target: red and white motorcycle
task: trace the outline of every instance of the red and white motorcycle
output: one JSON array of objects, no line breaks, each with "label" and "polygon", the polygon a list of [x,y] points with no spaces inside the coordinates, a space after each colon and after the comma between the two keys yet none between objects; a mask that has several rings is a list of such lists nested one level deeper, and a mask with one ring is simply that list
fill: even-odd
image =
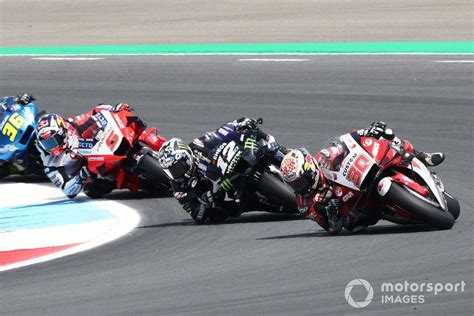
[{"label": "red and white motorcycle", "polygon": [[[111,112],[106,110],[102,110],[93,116],[97,124],[97,129],[94,139],[79,139],[79,153],[87,162],[87,168],[93,175],[97,184],[102,179],[114,184],[115,188],[120,189],[127,188],[133,192],[143,189],[157,189],[165,192],[170,190],[170,184],[156,157],[158,151],[166,139],[159,135],[156,128],[146,129],[146,124],[138,117],[129,111]],[[85,193],[91,197],[100,197],[103,193],[97,188]],[[108,191],[114,188],[104,189]]]},{"label": "red and white motorcycle", "polygon": [[439,229],[451,229],[460,212],[459,202],[446,192],[443,184],[436,174],[429,171],[421,161],[398,146],[394,145],[391,141],[360,136],[356,131],[341,136],[333,141],[330,147],[324,149],[317,153],[316,158],[321,169],[327,179],[332,182],[334,195],[342,202],[341,217],[351,220],[362,219],[369,225],[375,224],[378,220],[383,219],[400,224],[418,224],[423,223]]}]

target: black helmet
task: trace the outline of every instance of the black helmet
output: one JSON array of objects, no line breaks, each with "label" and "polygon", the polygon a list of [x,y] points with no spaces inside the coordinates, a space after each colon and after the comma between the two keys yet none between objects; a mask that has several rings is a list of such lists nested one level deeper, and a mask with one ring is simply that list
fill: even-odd
[{"label": "black helmet", "polygon": [[158,153],[159,162],[164,171],[169,178],[173,180],[181,180],[185,177],[191,177],[195,166],[193,153],[190,147],[180,139],[176,138],[172,138],[163,144],[161,148]]}]

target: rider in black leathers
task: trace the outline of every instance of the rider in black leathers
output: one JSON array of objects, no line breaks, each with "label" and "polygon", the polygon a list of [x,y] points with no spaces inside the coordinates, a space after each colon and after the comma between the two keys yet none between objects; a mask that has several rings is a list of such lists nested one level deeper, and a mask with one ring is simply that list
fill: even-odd
[{"label": "rider in black leathers", "polygon": [[[212,223],[221,222],[230,217],[237,217],[243,212],[252,210],[267,211],[270,206],[259,200],[255,194],[251,194],[253,189],[252,184],[247,181],[244,189],[242,179],[241,183],[237,178],[232,182],[221,179],[222,171],[218,156],[226,150],[226,144],[224,140],[232,131],[236,131],[239,137],[236,141],[242,141],[246,138],[246,145],[241,157],[251,164],[257,160],[256,155],[261,159],[265,159],[279,167],[282,159],[288,151],[285,147],[279,145],[271,135],[267,134],[257,127],[258,121],[242,117],[242,118],[225,124],[213,132],[209,132],[193,141],[189,146],[179,139],[174,138],[165,143],[159,151],[160,165],[171,180],[174,196],[186,211],[199,223]],[[264,153],[256,151],[257,145],[266,149]]]}]

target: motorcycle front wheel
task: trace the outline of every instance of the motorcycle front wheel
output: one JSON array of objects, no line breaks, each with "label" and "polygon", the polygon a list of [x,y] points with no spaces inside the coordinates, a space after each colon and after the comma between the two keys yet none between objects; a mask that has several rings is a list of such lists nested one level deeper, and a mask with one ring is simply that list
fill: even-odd
[{"label": "motorcycle front wheel", "polygon": [[385,198],[389,201],[400,207],[411,214],[420,221],[438,229],[450,229],[454,224],[455,219],[451,213],[435,207],[420,199],[396,183],[393,182],[388,192],[386,193]]}]

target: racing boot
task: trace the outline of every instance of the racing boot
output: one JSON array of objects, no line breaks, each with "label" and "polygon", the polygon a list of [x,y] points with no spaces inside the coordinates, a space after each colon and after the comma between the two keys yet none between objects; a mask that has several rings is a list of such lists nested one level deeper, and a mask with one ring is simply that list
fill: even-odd
[{"label": "racing boot", "polygon": [[413,150],[414,155],[427,166],[430,167],[436,166],[440,164],[444,161],[445,157],[445,155],[444,154],[440,152],[430,153],[419,151]]}]

